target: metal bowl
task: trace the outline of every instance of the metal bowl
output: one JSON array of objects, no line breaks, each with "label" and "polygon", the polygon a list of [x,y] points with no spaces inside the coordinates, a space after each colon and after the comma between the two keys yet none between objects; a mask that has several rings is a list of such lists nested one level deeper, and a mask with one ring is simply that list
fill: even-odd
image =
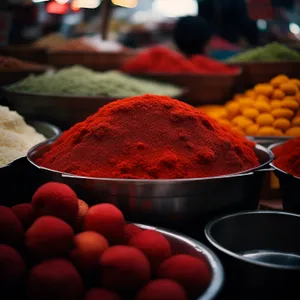
[{"label": "metal bowl", "polygon": [[226,282],[227,298],[236,299],[253,299],[256,297],[263,299],[295,299],[288,296],[295,294],[299,296],[300,262],[300,241],[298,237],[298,230],[300,230],[300,216],[283,212],[269,211],[254,211],[250,212],[243,212],[222,217],[211,222],[205,227],[205,234],[210,244],[214,247],[224,266],[226,277]]},{"label": "metal bowl", "polygon": [[[21,203],[25,201],[29,201],[31,196],[33,192],[38,186],[38,181],[35,176],[35,169],[28,161],[26,157],[22,157],[15,160],[6,166],[0,168],[0,172],[1,192],[2,196],[0,201],[0,205],[12,206],[16,204]],[[35,121],[27,121],[27,125],[28,124],[34,127],[37,131],[45,136],[49,141],[54,140],[62,133],[59,128],[51,124],[45,122]]]},{"label": "metal bowl", "polygon": [[149,226],[137,224],[136,225],[144,229],[154,230],[161,233],[170,242],[173,254],[188,254],[197,257],[202,258],[204,257],[208,263],[211,269],[212,275],[212,279],[210,285],[207,289],[204,294],[200,296],[197,300],[208,300],[215,299],[220,292],[222,288],[224,280],[224,274],[222,265],[217,257],[211,250],[201,243],[197,241],[185,236],[171,231]]},{"label": "metal bowl", "polygon": [[38,158],[50,149],[52,142],[47,141],[33,148],[28,152],[28,160],[36,167],[39,172],[39,177],[43,182],[54,181],[62,182],[68,184],[77,192],[78,196],[93,204],[100,202],[111,202],[119,207],[131,221],[146,223],[154,225],[158,224],[163,225],[167,224],[168,228],[172,223],[182,225],[182,222],[188,222],[203,220],[213,217],[220,213],[228,211],[234,211],[242,209],[257,209],[260,196],[261,185],[263,178],[263,174],[262,169],[270,163],[273,158],[272,153],[260,145],[256,146],[256,153],[260,161],[260,166],[242,173],[238,173],[224,176],[205,178],[183,179],[157,180],[116,179],[110,178],[93,178],[64,173],[41,167],[35,163]]},{"label": "metal bowl", "polygon": [[[283,209],[288,212],[300,214],[300,204],[299,200],[300,188],[300,177],[295,176],[288,173],[284,171],[279,168],[273,163],[270,164],[274,170],[275,176],[279,179],[283,205]],[[270,146],[269,149],[271,151],[278,146],[279,146],[283,143],[277,143]]]}]

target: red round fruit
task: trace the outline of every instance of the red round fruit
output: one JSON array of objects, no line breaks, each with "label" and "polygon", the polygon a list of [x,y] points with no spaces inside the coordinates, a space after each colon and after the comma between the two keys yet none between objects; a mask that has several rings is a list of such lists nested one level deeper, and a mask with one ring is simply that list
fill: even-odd
[{"label": "red round fruit", "polygon": [[128,243],[132,237],[143,231],[143,229],[133,224],[126,224],[124,227],[124,243],[127,244],[129,244]]},{"label": "red round fruit", "polygon": [[121,241],[124,234],[124,228],[125,222],[124,217],[122,213],[116,206],[109,204],[99,204],[90,208],[87,213],[85,217],[84,224],[84,229],[87,231],[95,231],[101,234],[106,237],[109,241],[114,242],[112,243]]},{"label": "red round fruit", "polygon": [[152,230],[144,230],[139,233],[132,237],[132,238],[129,242],[129,246],[135,247],[140,250],[146,255],[150,262],[153,271],[155,271],[163,261],[171,256],[172,254],[170,243],[168,241],[162,234],[156,231]]},{"label": "red round fruit", "polygon": [[32,198],[32,204],[34,213],[37,217],[49,215],[54,216],[63,220],[73,225],[74,224],[78,214],[78,200],[77,196],[73,190],[67,185],[61,183],[53,182],[49,182],[49,183],[42,185],[35,193]]},{"label": "red round fruit", "polygon": [[121,298],[115,293],[111,291],[105,289],[99,288],[93,288],[86,293],[84,300],[121,300]]},{"label": "red round fruit", "polygon": [[81,278],[78,272],[74,266],[68,261],[64,259],[55,259],[51,260],[45,261],[38,265],[34,266],[30,272],[29,276],[28,285],[28,295],[31,300],[77,300],[82,299],[83,291],[83,283]]},{"label": "red round fruit", "polygon": [[100,264],[102,268],[102,280],[104,287],[111,289],[124,290],[135,290],[141,287],[145,284],[150,280],[151,273],[150,268],[150,264],[145,255],[139,250],[135,248],[126,246],[115,246],[108,249],[104,252],[100,258]]},{"label": "red round fruit", "polygon": [[193,296],[198,297],[206,290],[210,283],[212,275],[211,270],[207,262],[203,259],[197,258],[190,255],[180,254],[172,257],[163,262],[160,266],[157,273],[159,278],[164,278],[171,279],[176,281],[184,287],[188,294]]},{"label": "red round fruit", "polygon": [[24,238],[24,234],[23,227],[20,220],[18,218],[15,214],[11,209],[4,206],[0,206],[0,244],[15,245],[19,244],[23,239]]},{"label": "red round fruit", "polygon": [[45,216],[37,219],[30,228],[26,231],[25,243],[28,249],[32,254],[45,258],[58,256],[67,254],[71,249],[73,245],[73,241],[74,235],[73,230],[70,225],[58,218],[50,216]]},{"label": "red round fruit", "polygon": [[31,203],[22,203],[24,204],[19,204],[14,206],[11,208],[21,222],[25,229],[29,228],[31,226],[35,219],[33,212],[32,205]]},{"label": "red round fruit", "polygon": [[78,212],[75,223],[75,228],[77,231],[81,231],[83,228],[84,224],[84,220],[85,216],[87,213],[89,209],[89,205],[84,201],[79,199],[78,202]]},{"label": "red round fruit", "polygon": [[138,300],[155,300],[159,299],[160,300],[188,300],[188,297],[183,287],[175,281],[167,279],[160,279],[149,282],[143,289],[140,290],[135,299]]},{"label": "red round fruit", "polygon": [[72,251],[71,255],[72,259],[78,268],[83,271],[87,272],[92,270],[96,268],[99,262],[99,258],[103,253],[109,246],[107,240],[103,236],[98,233],[90,231],[86,231],[78,234],[75,236],[74,241],[75,248]]},{"label": "red round fruit", "polygon": [[25,265],[23,260],[19,253],[13,248],[7,245],[0,244],[0,291],[7,290],[11,288],[16,289],[18,288],[24,278],[25,274]]}]

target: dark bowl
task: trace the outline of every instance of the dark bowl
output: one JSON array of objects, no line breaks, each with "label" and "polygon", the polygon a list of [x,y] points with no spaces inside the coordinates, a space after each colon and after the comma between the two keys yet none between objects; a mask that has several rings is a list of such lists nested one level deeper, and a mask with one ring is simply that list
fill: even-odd
[{"label": "dark bowl", "polygon": [[144,74],[132,73],[131,75],[147,79],[151,79],[162,82],[165,82],[177,85],[187,90],[187,92],[183,100],[188,103],[197,106],[205,104],[223,104],[231,98],[233,94],[235,86],[237,80],[241,74],[241,70],[239,69],[236,74],[225,74],[227,75],[219,74],[174,74],[162,73]]},{"label": "dark bowl", "polygon": [[[300,177],[294,176],[279,168],[273,163],[269,164],[274,168],[274,172],[279,181],[280,185],[280,189],[282,197],[283,209],[288,212],[300,214],[300,202],[299,198],[300,192]],[[272,151],[275,148],[283,144],[281,143],[277,143],[272,145],[268,149]]]},{"label": "dark bowl", "polygon": [[225,286],[227,297],[223,299],[294,299],[295,295],[299,296],[300,262],[300,241],[297,234],[300,229],[300,216],[276,211],[253,211],[249,212],[243,212],[222,217],[211,222],[205,227],[205,234],[208,241],[220,258],[224,266],[226,278]]},{"label": "dark bowl", "polygon": [[[38,179],[35,170],[25,157],[22,157],[12,162],[8,165],[0,168],[1,195],[0,201],[0,205],[12,206],[21,203],[30,201],[32,195],[34,191],[38,186]],[[34,127],[37,131],[45,136],[48,140],[56,139],[61,133],[60,129],[55,126],[45,122],[35,121],[27,121],[28,124]]]},{"label": "dark bowl", "polygon": [[[124,98],[124,97],[91,96],[60,95],[37,93],[14,92],[4,87],[2,90],[3,95],[10,106],[24,116],[30,119],[40,119],[57,125],[66,130],[75,124],[84,120],[89,116],[97,112],[99,108],[113,101]],[[178,98],[182,97],[178,94]]]}]

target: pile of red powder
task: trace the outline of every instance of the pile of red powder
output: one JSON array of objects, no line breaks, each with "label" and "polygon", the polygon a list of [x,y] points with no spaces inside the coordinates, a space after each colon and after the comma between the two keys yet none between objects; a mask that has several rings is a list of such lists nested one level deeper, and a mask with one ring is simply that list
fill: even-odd
[{"label": "pile of red powder", "polygon": [[259,163],[254,150],[254,144],[243,137],[232,132],[204,114],[189,105],[165,96],[146,95],[139,97],[134,97],[116,101],[103,107],[96,113],[67,131],[53,144],[51,149],[38,159],[37,163],[44,167],[64,172],[85,176],[105,178],[174,179],[208,177],[235,173],[257,167]]},{"label": "pile of red powder", "polygon": [[280,146],[277,147],[273,149],[273,151],[275,155],[274,165],[279,168],[288,173],[295,176],[300,177],[300,137],[297,137],[286,142]]},{"label": "pile of red powder", "polygon": [[238,72],[238,68],[228,65],[208,57],[201,55],[195,55],[189,59],[177,52],[163,46],[155,46],[141,52],[141,53],[127,61],[122,68],[123,72],[134,73],[167,73],[176,74],[183,73],[206,74],[216,73],[227,74],[235,74]]}]

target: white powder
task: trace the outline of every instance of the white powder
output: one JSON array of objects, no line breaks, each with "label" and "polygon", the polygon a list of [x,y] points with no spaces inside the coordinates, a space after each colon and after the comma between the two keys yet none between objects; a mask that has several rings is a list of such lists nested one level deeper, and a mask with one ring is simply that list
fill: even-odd
[{"label": "white powder", "polygon": [[26,124],[22,116],[20,116],[16,111],[11,111],[6,107],[0,105],[0,168],[10,163],[14,160],[18,158],[26,155],[28,150],[35,145],[45,140],[44,136],[36,132],[34,128]]}]

